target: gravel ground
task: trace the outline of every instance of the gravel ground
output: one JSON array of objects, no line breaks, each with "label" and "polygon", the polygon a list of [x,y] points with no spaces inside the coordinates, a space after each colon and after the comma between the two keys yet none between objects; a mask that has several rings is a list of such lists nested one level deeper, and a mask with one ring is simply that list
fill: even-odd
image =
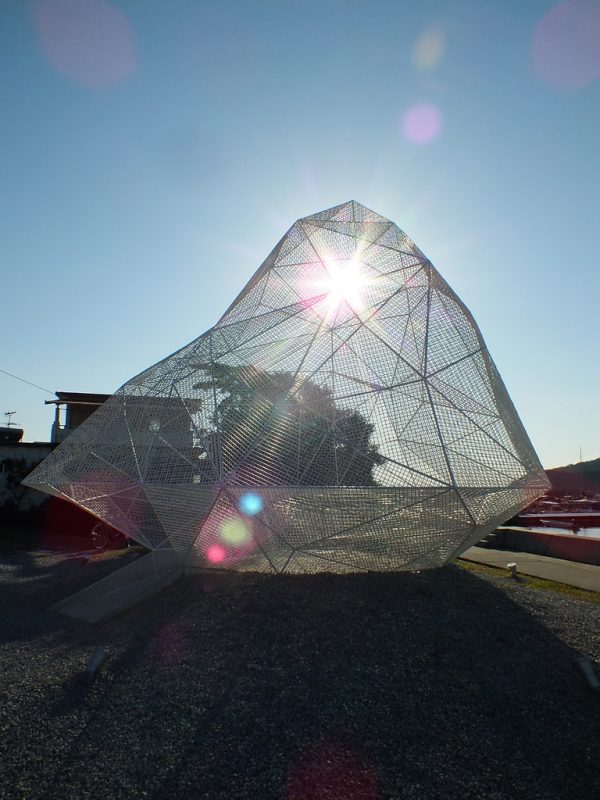
[{"label": "gravel ground", "polygon": [[[48,606],[121,565],[110,562],[81,565],[75,558],[22,553],[0,556],[0,778],[2,798],[218,798],[224,800],[381,800],[385,798],[449,798],[597,800],[600,796],[600,693],[589,690],[572,663],[578,652],[600,661],[600,606],[520,585],[503,578],[482,577],[453,566],[419,574],[280,576],[213,574],[183,581],[117,618],[94,626],[48,612]],[[110,657],[94,681],[84,681],[80,674],[96,645],[106,646]]]}]

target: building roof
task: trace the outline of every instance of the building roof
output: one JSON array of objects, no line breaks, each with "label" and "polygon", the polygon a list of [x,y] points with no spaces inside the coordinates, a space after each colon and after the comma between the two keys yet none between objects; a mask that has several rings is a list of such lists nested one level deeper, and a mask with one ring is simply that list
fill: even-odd
[{"label": "building roof", "polygon": [[92,404],[96,405],[104,403],[111,395],[107,394],[72,392],[56,391],[55,394],[58,399],[50,401],[45,401],[45,404],[61,404],[65,403],[80,404]]}]

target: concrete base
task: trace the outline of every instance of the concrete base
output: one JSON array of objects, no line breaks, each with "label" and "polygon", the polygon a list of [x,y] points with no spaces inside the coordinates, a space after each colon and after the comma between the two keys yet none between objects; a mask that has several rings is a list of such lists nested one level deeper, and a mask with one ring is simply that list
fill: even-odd
[{"label": "concrete base", "polygon": [[175,550],[151,552],[77,593],[56,604],[52,609],[72,617],[90,622],[99,622],[120,612],[147,598],[183,577],[183,566],[181,557]]}]

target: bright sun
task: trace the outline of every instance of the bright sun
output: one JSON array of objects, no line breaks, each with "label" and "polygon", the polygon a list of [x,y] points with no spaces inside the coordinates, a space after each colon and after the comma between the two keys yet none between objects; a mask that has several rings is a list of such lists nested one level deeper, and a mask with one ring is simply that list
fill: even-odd
[{"label": "bright sun", "polygon": [[343,261],[325,260],[327,276],[323,281],[323,288],[327,294],[327,305],[331,313],[335,313],[344,301],[356,314],[362,310],[362,293],[366,285],[365,275],[361,272],[359,263],[352,259]]}]

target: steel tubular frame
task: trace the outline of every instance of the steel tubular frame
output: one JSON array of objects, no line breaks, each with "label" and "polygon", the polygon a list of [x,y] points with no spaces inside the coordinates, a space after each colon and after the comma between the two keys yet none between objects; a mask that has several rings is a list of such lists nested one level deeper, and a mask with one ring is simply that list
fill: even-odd
[{"label": "steel tubular frame", "polygon": [[75,503],[155,552],[154,561],[185,568],[302,572],[419,569],[440,566],[542,494],[549,484],[472,316],[421,251],[395,224],[353,201],[296,221],[216,325],[194,341],[126,383],[27,477],[26,484]]}]

